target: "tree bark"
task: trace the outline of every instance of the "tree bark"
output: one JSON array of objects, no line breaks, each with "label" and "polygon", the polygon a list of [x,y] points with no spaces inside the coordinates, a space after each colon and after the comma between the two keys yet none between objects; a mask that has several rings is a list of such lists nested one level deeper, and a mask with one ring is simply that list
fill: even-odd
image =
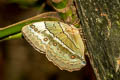
[{"label": "tree bark", "polygon": [[120,80],[120,67],[119,69],[120,63],[120,1],[118,0],[76,0],[77,2],[78,12],[81,24],[82,30],[83,28],[83,33],[86,40],[85,42],[86,44],[86,48],[88,52],[88,56],[93,69],[97,78],[97,80]]}]

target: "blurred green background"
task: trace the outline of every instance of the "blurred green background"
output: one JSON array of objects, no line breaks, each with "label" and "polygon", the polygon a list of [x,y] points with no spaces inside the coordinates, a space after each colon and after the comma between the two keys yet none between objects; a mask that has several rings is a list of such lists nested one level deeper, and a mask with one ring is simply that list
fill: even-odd
[{"label": "blurred green background", "polygon": [[[15,40],[3,41],[5,42],[0,42],[0,80],[91,80],[90,77],[91,77],[89,74],[83,75],[83,73],[87,73],[85,69],[86,69],[86,67],[84,68],[80,71],[71,72],[63,71],[61,70],[52,63],[46,59],[45,55],[41,54],[40,54],[35,50],[23,39],[13,39]],[[48,5],[47,5],[45,0],[0,0],[0,26],[1,28],[12,24],[25,19],[32,17],[44,12],[49,11],[54,11],[53,8]]]}]

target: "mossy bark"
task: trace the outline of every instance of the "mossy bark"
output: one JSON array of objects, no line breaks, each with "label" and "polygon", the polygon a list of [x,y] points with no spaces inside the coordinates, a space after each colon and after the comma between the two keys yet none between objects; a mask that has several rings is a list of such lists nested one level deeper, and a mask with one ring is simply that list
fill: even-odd
[{"label": "mossy bark", "polygon": [[88,56],[95,73],[98,80],[120,80],[120,68],[119,70],[120,62],[120,2],[117,0],[76,0],[77,2],[78,12],[81,23],[81,28],[82,26],[84,37],[85,35],[87,49],[88,51]]}]

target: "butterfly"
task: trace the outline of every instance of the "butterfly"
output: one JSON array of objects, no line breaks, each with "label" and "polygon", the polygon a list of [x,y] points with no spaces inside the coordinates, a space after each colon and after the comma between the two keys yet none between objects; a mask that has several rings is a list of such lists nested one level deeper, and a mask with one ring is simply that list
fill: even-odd
[{"label": "butterfly", "polygon": [[40,21],[42,22],[37,22],[27,25],[22,28],[22,32],[24,37],[34,48],[35,49],[41,53],[45,54],[48,59],[48,60],[52,62],[62,70],[66,70],[71,72],[74,71],[79,70],[86,65],[86,62],[84,56],[85,49],[83,41],[79,33],[79,31],[75,26],[67,24],[62,22],[56,21]]}]

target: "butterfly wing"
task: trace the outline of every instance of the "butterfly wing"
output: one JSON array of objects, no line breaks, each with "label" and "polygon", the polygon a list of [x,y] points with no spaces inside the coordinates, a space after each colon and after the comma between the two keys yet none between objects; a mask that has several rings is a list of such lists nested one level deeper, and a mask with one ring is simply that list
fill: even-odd
[{"label": "butterfly wing", "polygon": [[[79,34],[80,33],[73,33],[68,31],[70,30],[66,30],[70,28],[71,31],[72,27],[67,24],[61,22],[53,21],[45,21],[43,22],[38,22],[31,24],[33,25],[28,25],[22,28],[22,32],[26,40],[37,50],[42,53],[45,52],[48,59],[51,61],[61,69],[64,70],[72,71],[81,69],[86,63],[85,64],[84,53],[84,46],[81,38]],[[81,43],[82,41],[82,46],[80,45]],[[76,30],[75,32],[79,30],[75,29]]]}]

